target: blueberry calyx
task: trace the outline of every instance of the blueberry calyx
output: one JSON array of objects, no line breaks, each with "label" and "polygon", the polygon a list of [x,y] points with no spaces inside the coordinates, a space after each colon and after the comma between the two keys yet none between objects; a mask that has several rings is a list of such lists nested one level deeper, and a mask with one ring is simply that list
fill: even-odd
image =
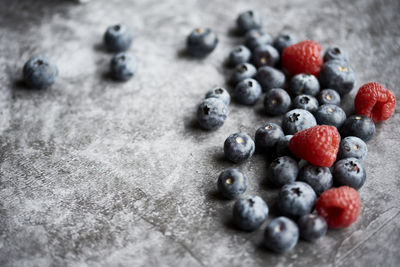
[{"label": "blueberry calyx", "polygon": [[300,103],[303,104],[308,104],[310,100],[311,99],[307,97],[303,97],[300,99]]},{"label": "blueberry calyx", "polygon": [[204,106],[203,109],[203,111],[205,115],[209,115],[210,108],[208,106]]},{"label": "blueberry calyx", "polygon": [[296,113],[291,114],[288,118],[289,123],[290,122],[294,122],[299,120],[300,114]]},{"label": "blueberry calyx", "polygon": [[290,190],[298,196],[300,196],[302,194],[302,190],[301,192],[300,188],[296,187],[297,188],[293,188]]}]

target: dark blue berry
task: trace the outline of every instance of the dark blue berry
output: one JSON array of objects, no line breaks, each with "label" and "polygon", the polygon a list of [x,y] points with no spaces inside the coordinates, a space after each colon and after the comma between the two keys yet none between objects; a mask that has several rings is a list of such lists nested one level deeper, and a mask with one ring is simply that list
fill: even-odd
[{"label": "dark blue berry", "polygon": [[285,75],[280,71],[276,69],[269,66],[266,66],[259,68],[256,74],[256,78],[261,85],[264,92],[274,88],[281,88],[284,86],[285,82]]},{"label": "dark blue berry", "polygon": [[298,165],[297,161],[287,156],[283,156],[275,159],[270,165],[268,169],[267,176],[269,181],[276,186],[279,187],[283,186],[283,185],[295,182],[299,171]]},{"label": "dark blue berry", "polygon": [[207,92],[205,98],[217,98],[221,100],[227,105],[229,105],[231,100],[230,94],[228,92],[225,88],[219,87],[217,87],[212,89]]},{"label": "dark blue berry", "polygon": [[352,187],[357,190],[362,187],[366,179],[366,173],[365,168],[361,160],[354,158],[347,158],[339,160],[335,163],[332,172],[335,183],[339,185],[346,185]]},{"label": "dark blue berry", "polygon": [[108,27],[104,35],[104,42],[107,49],[112,52],[122,52],[128,50],[132,43],[134,38],[134,35],[132,31],[126,25],[120,24],[119,24]]},{"label": "dark blue berry", "polygon": [[361,139],[357,137],[353,136],[349,136],[342,139],[342,140],[339,147],[338,158],[339,159],[348,158],[353,157],[351,158],[356,158],[362,160],[364,160],[368,152],[367,146],[365,142]]},{"label": "dark blue berry", "polygon": [[255,80],[250,78],[248,79],[243,80],[237,84],[233,91],[233,95],[234,97],[239,103],[247,105],[251,105],[255,104],[260,97],[262,93],[262,90],[260,84]]},{"label": "dark blue berry", "polygon": [[338,46],[330,46],[325,52],[323,59],[324,61],[337,60],[348,61],[348,56],[347,52]]},{"label": "dark blue berry", "polygon": [[58,70],[57,66],[53,63],[46,57],[42,55],[38,55],[40,56],[35,56],[30,58],[25,64],[23,68],[23,75],[24,81],[28,87],[39,89],[43,89],[47,88],[52,85],[55,81],[58,75]]},{"label": "dark blue berry", "polygon": [[219,175],[218,181],[217,183],[218,189],[222,196],[223,196],[228,199],[233,199],[237,198],[245,192],[247,188],[248,180],[247,176],[237,169],[232,168],[224,171]]},{"label": "dark blue berry", "polygon": [[264,100],[264,108],[267,114],[274,115],[279,115],[284,114],[290,109],[291,105],[291,99],[289,95],[284,89],[277,88],[267,91]]},{"label": "dark blue berry", "polygon": [[300,170],[298,177],[298,180],[306,183],[310,185],[317,194],[319,195],[325,191],[332,187],[333,181],[332,175],[330,170],[329,168],[316,166],[310,164],[305,166]]},{"label": "dark blue berry", "polygon": [[340,105],[341,99],[341,98],[338,92],[332,89],[325,89],[321,91],[320,92],[317,98],[319,102],[320,105],[327,104]]},{"label": "dark blue berry", "polygon": [[344,61],[336,60],[331,60],[324,63],[320,71],[319,78],[320,83],[323,88],[328,88],[336,90],[340,95],[344,95],[349,93],[353,89],[355,81],[355,75],[354,71],[348,62]]},{"label": "dark blue berry", "polygon": [[304,240],[311,242],[312,242],[320,238],[326,234],[327,230],[327,223],[323,217],[313,214],[306,214],[308,215],[304,215],[298,220],[297,224],[299,228],[300,233],[300,237]]},{"label": "dark blue berry", "polygon": [[273,43],[273,46],[280,52],[278,53],[282,53],[285,48],[298,42],[298,39],[296,35],[292,34],[280,34],[280,35],[276,37]]},{"label": "dark blue berry", "polygon": [[207,28],[203,29],[204,28],[197,28],[191,32],[187,39],[187,50],[192,56],[197,57],[204,57],[210,54],[216,47],[218,43],[218,38],[217,36],[211,29]]},{"label": "dark blue berry", "polygon": [[235,66],[241,63],[245,63],[251,60],[251,51],[246,47],[242,45],[240,45],[235,47],[234,47],[232,51],[230,52],[229,57],[229,63],[231,66]]},{"label": "dark blue berry", "polygon": [[226,158],[231,161],[235,163],[239,163],[251,158],[254,153],[255,149],[255,144],[251,137],[244,133],[236,133],[231,135],[225,140],[224,145],[224,153]]},{"label": "dark blue berry", "polygon": [[334,126],[339,129],[343,124],[346,119],[346,115],[345,113],[339,106],[330,104],[325,104],[321,106],[320,106],[314,114],[315,118],[316,119],[318,124],[323,125],[330,125]]},{"label": "dark blue berry", "polygon": [[240,32],[245,33],[250,30],[255,29],[261,29],[262,25],[262,19],[261,14],[257,11],[253,10],[250,10],[240,13],[236,21],[237,27]]},{"label": "dark blue berry", "polygon": [[290,91],[293,96],[295,96],[303,94],[315,96],[317,95],[320,89],[320,87],[319,83],[317,79],[314,75],[306,74],[297,74],[291,79],[290,84]]},{"label": "dark blue berry", "polygon": [[279,157],[284,156],[288,156],[294,158],[295,158],[291,151],[290,150],[289,146],[290,142],[290,139],[294,136],[292,135],[285,135],[278,140],[276,144],[276,155]]},{"label": "dark blue berry", "polygon": [[341,136],[343,138],[349,136],[354,136],[358,137],[364,141],[366,142],[372,138],[372,137],[375,133],[375,125],[373,121],[368,117],[364,115],[353,115],[349,117],[348,117],[343,124],[340,130]]},{"label": "dark blue berry", "polygon": [[281,189],[279,193],[278,200],[278,207],[282,214],[286,216],[296,218],[312,212],[316,199],[316,195],[312,187],[305,183],[297,181],[293,183],[284,185]]},{"label": "dark blue berry", "polygon": [[135,58],[129,53],[125,52],[121,52],[113,57],[110,64],[110,72],[113,79],[120,81],[126,81],[133,77],[136,72],[137,68],[137,64]]},{"label": "dark blue berry", "polygon": [[268,216],[269,210],[267,205],[264,200],[257,196],[246,196],[237,200],[234,205],[233,210],[233,221],[236,226],[242,230],[251,231],[255,230],[261,226]]},{"label": "dark blue berry", "polygon": [[303,109],[308,111],[312,113],[315,112],[318,108],[319,104],[316,98],[310,95],[298,95],[293,101],[293,107],[297,109]]},{"label": "dark blue berry", "polygon": [[292,134],[292,135],[299,131],[310,128],[317,125],[317,123],[314,117],[309,111],[301,109],[294,109],[286,113],[282,119],[282,128],[285,134]]},{"label": "dark blue berry", "polygon": [[263,150],[269,150],[274,149],[276,144],[284,135],[284,134],[280,126],[274,123],[266,123],[261,127],[257,129],[255,136],[255,141],[257,148],[259,148]]},{"label": "dark blue berry", "polygon": [[229,113],[227,105],[220,99],[216,98],[207,98],[202,101],[198,107],[197,114],[197,119],[199,124],[203,129],[210,130],[215,130],[222,126]]},{"label": "dark blue berry", "polygon": [[258,30],[251,30],[246,34],[245,39],[245,45],[252,51],[253,51],[259,46],[271,44],[272,39],[270,35],[266,33],[263,33]]},{"label": "dark blue berry", "polygon": [[253,65],[249,63],[241,63],[236,66],[231,76],[231,82],[235,84],[245,79],[252,78],[256,75],[257,71],[257,70],[254,65]]},{"label": "dark blue berry", "polygon": [[274,252],[279,253],[284,253],[289,251],[295,247],[299,239],[299,229],[297,225],[291,220],[285,217],[278,217],[271,221],[265,229],[263,243],[265,247]]},{"label": "dark blue berry", "polygon": [[280,59],[279,53],[273,46],[269,45],[261,45],[256,48],[253,53],[253,61],[254,65],[258,67],[265,66],[275,66],[279,61],[279,57]]}]

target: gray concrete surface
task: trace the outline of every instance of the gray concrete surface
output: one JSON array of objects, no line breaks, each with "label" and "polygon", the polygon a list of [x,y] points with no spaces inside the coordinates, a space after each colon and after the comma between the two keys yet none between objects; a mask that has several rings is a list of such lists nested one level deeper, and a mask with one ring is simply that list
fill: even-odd
[{"label": "gray concrete surface", "polygon": [[[242,40],[229,34],[238,12],[251,8],[259,9],[264,16],[265,30],[275,36],[283,30],[297,33],[301,39],[311,38],[325,45],[339,44],[349,51],[358,76],[356,87],[368,81],[379,81],[399,95],[400,73],[400,5],[398,0],[316,1],[301,0],[297,1],[186,1],[170,0],[122,1],[100,0],[81,5],[68,1],[33,1],[1,0],[0,8],[0,266],[398,266],[400,259],[399,180],[400,166],[400,119],[399,108],[389,121],[377,125],[377,135],[368,143],[369,153],[365,163],[368,171],[367,183],[360,191],[363,207],[358,221],[348,229],[331,231],[315,244],[300,242],[292,252],[279,256],[260,248],[262,229],[252,233],[238,232],[230,223],[232,202],[221,200],[215,192],[215,182],[220,171],[233,165],[222,158],[222,146],[226,136],[241,130],[252,135],[264,121],[280,121],[262,114],[261,102],[254,108],[231,104],[231,113],[224,126],[216,132],[204,132],[195,127],[194,118],[196,106],[207,90],[216,85],[224,85],[227,72],[222,65],[230,49]],[[137,57],[139,64],[138,76],[126,83],[114,83],[106,75],[111,54],[106,53],[101,45],[102,35],[106,27],[117,22],[123,22],[133,27],[137,37],[131,50]],[[24,88],[20,81],[22,65],[32,54],[45,53],[55,60],[59,67],[60,77],[50,90],[35,91]],[[206,60],[191,60],[181,55],[185,37],[193,27],[211,26],[220,36],[220,45]],[[269,219],[275,216],[274,202],[277,192],[264,184],[268,159],[257,154],[252,160],[238,166],[249,176],[250,184],[247,193],[261,195],[273,209]],[[345,101],[346,111],[350,113],[355,89]]]}]

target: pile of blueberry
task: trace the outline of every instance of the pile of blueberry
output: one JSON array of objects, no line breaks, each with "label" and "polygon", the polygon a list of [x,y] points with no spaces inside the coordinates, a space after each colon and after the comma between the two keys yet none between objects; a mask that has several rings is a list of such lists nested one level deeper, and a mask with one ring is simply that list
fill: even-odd
[{"label": "pile of blueberry", "polygon": [[[323,236],[329,228],[344,228],[355,222],[360,212],[361,204],[357,190],[362,187],[366,179],[366,172],[363,162],[368,152],[366,142],[375,134],[375,123],[390,118],[394,112],[396,101],[394,94],[377,83],[367,83],[360,88],[355,99],[355,114],[348,117],[340,106],[341,98],[353,89],[355,81],[355,73],[349,62],[348,54],[338,46],[329,47],[323,55],[321,45],[311,40],[299,41],[294,34],[281,34],[274,39],[262,30],[261,14],[254,10],[241,13],[237,19],[237,27],[244,37],[244,44],[233,48],[228,57],[228,62],[234,69],[231,78],[233,99],[241,105],[254,105],[263,95],[265,113],[269,115],[282,115],[281,125],[267,122],[256,130],[254,140],[247,133],[234,133],[225,140],[224,151],[226,159],[234,163],[240,163],[250,159],[256,150],[276,157],[269,166],[267,174],[270,184],[279,189],[278,205],[281,216],[271,221],[265,229],[264,242],[266,248],[279,253],[289,251],[297,244],[299,237],[308,241],[313,241]],[[217,184],[220,194],[228,199],[236,199],[233,209],[233,221],[238,228],[247,231],[252,231],[260,227],[268,216],[269,208],[260,196],[241,196],[246,190],[249,180],[245,174],[234,167],[222,172],[218,178]],[[197,110],[198,123],[204,130],[216,130],[224,124],[229,112],[230,95],[226,89],[219,87],[209,91]],[[218,43],[217,35],[210,29],[195,29],[187,39],[187,50],[195,57],[205,57],[215,49]]]},{"label": "pile of blueberry", "polygon": [[[110,75],[114,80],[121,81],[126,81],[133,77],[137,69],[137,64],[135,59],[131,53],[126,52],[130,47],[134,39],[134,35],[131,29],[125,25],[121,24],[119,24],[108,27],[104,35],[104,45],[109,52],[118,53],[112,57],[110,65]],[[58,75],[58,68],[47,56],[41,55],[30,57],[23,67],[23,77],[25,84],[29,87],[39,89],[45,89],[52,85],[55,81]]]}]

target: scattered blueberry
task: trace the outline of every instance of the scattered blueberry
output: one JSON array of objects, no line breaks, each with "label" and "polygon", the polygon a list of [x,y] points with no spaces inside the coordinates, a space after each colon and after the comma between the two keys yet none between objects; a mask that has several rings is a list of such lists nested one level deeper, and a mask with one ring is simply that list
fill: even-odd
[{"label": "scattered blueberry", "polygon": [[247,188],[248,180],[247,176],[245,175],[240,171],[237,169],[233,168],[223,171],[219,176],[217,184],[218,188],[218,189],[222,196],[223,196],[228,199],[233,199],[237,198],[245,192]]},{"label": "scattered blueberry", "polygon": [[275,147],[276,144],[279,139],[284,136],[284,134],[280,126],[274,123],[266,123],[261,127],[257,129],[255,136],[255,142],[257,147],[263,150],[269,150]]},{"label": "scattered blueberry", "polygon": [[135,58],[129,53],[125,52],[121,52],[113,57],[110,64],[110,72],[113,79],[120,81],[126,81],[132,78],[136,72],[137,68],[137,64]]},{"label": "scattered blueberry", "polygon": [[362,160],[364,160],[366,156],[368,151],[366,143],[361,139],[357,137],[353,136],[349,136],[342,139],[342,140],[339,147],[338,158],[338,159],[349,158],[356,158]]},{"label": "scattered blueberry", "polygon": [[224,153],[226,158],[231,161],[235,163],[239,163],[251,158],[254,153],[255,149],[255,144],[251,137],[244,133],[236,133],[231,135],[225,140],[224,145]]},{"label": "scattered blueberry", "polygon": [[327,230],[327,223],[323,217],[313,214],[306,214],[308,215],[304,215],[298,220],[297,224],[299,228],[300,233],[300,237],[304,240],[312,242],[320,238],[326,234]]},{"label": "scattered blueberry", "polygon": [[122,52],[128,50],[131,45],[133,41],[134,36],[132,31],[126,25],[120,24],[119,24],[108,27],[104,35],[104,42],[107,49],[112,52]]},{"label": "scattered blueberry", "polygon": [[277,36],[273,42],[273,46],[280,52],[278,53],[282,53],[285,48],[298,42],[298,39],[296,35],[292,34],[279,34],[281,35]]},{"label": "scattered blueberry", "polygon": [[187,39],[187,50],[192,56],[197,57],[204,57],[210,54],[216,47],[218,43],[218,38],[217,36],[211,29],[207,28],[203,29],[204,28],[197,28],[191,32]]},{"label": "scattered blueberry", "polygon": [[253,55],[253,61],[254,65],[258,67],[265,66],[275,66],[278,62],[280,57],[279,53],[273,46],[269,45],[262,45],[255,48]]},{"label": "scattered blueberry", "polygon": [[290,91],[293,96],[295,96],[303,94],[310,95],[314,96],[318,94],[320,87],[319,83],[317,79],[314,75],[308,74],[298,74],[294,76],[293,77],[290,82]]},{"label": "scattered blueberry", "polygon": [[231,82],[235,84],[245,79],[252,78],[256,75],[257,71],[256,67],[253,65],[249,63],[242,63],[238,65],[237,65],[234,70],[231,77]]},{"label": "scattered blueberry", "polygon": [[207,98],[202,101],[198,107],[197,113],[197,117],[199,125],[204,129],[209,130],[215,130],[222,126],[229,113],[227,105],[220,99],[216,98]]},{"label": "scattered blueberry", "polygon": [[269,181],[273,184],[278,187],[295,182],[299,171],[298,165],[297,161],[287,156],[283,156],[275,159],[270,165],[268,169],[267,176]]},{"label": "scattered blueberry", "polygon": [[227,105],[229,105],[231,100],[230,94],[228,92],[225,88],[220,87],[216,87],[208,91],[205,97],[206,98],[217,98],[221,100]]},{"label": "scattered blueberry", "polygon": [[327,104],[340,105],[341,99],[341,98],[338,92],[332,89],[325,89],[319,92],[321,93],[318,94],[318,98],[317,98],[320,104],[320,105]]},{"label": "scattered blueberry", "polygon": [[330,46],[326,51],[323,58],[324,61],[337,60],[348,61],[348,56],[347,52],[338,46]]},{"label": "scattered blueberry", "polygon": [[365,168],[361,160],[354,158],[347,158],[339,160],[335,163],[332,172],[335,183],[339,185],[346,185],[352,187],[357,190],[362,187],[366,179],[366,173]]},{"label": "scattered blueberry", "polygon": [[280,71],[276,69],[269,66],[264,66],[260,68],[259,68],[256,74],[256,78],[257,80],[261,85],[264,92],[274,88],[281,88],[284,86],[285,82],[285,75]]},{"label": "scattered blueberry", "polygon": [[316,98],[310,95],[299,95],[293,100],[293,104],[294,108],[299,109],[303,109],[308,111],[312,113],[316,111],[318,108],[319,104]]},{"label": "scattered blueberry", "polygon": [[288,93],[283,89],[279,88],[275,88],[268,91],[266,93],[264,100],[264,108],[267,114],[274,115],[279,115],[284,114],[290,109],[291,103],[291,99]]},{"label": "scattered blueberry", "polygon": [[245,63],[248,62],[251,58],[251,51],[246,47],[242,45],[240,45],[235,47],[234,47],[232,51],[230,52],[229,57],[229,63],[231,66],[235,66],[241,63]]},{"label": "scattered blueberry", "polygon": [[309,111],[301,109],[294,109],[286,113],[282,119],[282,128],[285,134],[292,134],[292,135],[299,131],[310,128],[317,125],[317,123],[314,117]]},{"label": "scattered blueberry", "polygon": [[284,253],[289,251],[295,247],[298,241],[299,237],[299,229],[297,225],[293,221],[288,218],[284,217],[278,217],[271,221],[268,225],[265,230],[263,243],[265,247],[274,252],[279,253]]},{"label": "scattered blueberry", "polygon": [[332,187],[333,181],[332,175],[330,170],[329,168],[316,166],[310,164],[305,166],[300,170],[298,177],[298,181],[301,181],[306,183],[310,185],[317,194],[319,195],[325,191]]},{"label": "scattered blueberry", "polygon": [[364,141],[366,142],[372,138],[372,137],[375,133],[375,125],[373,121],[368,117],[364,115],[352,115],[346,119],[341,128],[340,131],[342,138],[349,136],[354,136],[358,137]]},{"label": "scattered blueberry", "polygon": [[256,80],[250,78],[248,79],[243,80],[237,84],[233,91],[233,95],[234,97],[239,103],[247,105],[251,105],[255,104],[260,97],[262,93],[262,89],[260,85]]},{"label": "scattered blueberry", "polygon": [[278,206],[282,214],[286,216],[296,218],[312,212],[316,199],[316,195],[312,187],[305,183],[297,181],[293,183],[284,185],[281,189],[279,193],[278,200]]},{"label": "scattered blueberry", "polygon": [[266,219],[268,215],[269,211],[268,207],[264,200],[257,196],[246,196],[237,200],[234,205],[233,210],[233,221],[236,226],[241,229],[247,231],[251,231],[255,230],[261,226],[261,225]]},{"label": "scattered blueberry", "polygon": [[240,32],[245,33],[250,30],[255,29],[261,29],[262,25],[262,19],[261,14],[257,11],[253,10],[250,10],[240,13],[236,21],[238,29]]},{"label": "scattered blueberry", "polygon": [[293,136],[294,135],[285,135],[278,140],[276,144],[276,155],[279,157],[284,156],[288,156],[294,158],[296,158],[295,157],[290,150],[289,146],[290,140]]},{"label": "scattered blueberry", "polygon": [[320,106],[314,114],[315,118],[320,125],[330,125],[334,126],[339,129],[343,124],[346,119],[346,115],[345,113],[339,106],[330,104],[325,104],[321,106]]},{"label": "scattered blueberry", "polygon": [[319,78],[320,83],[323,88],[328,88],[336,90],[340,95],[344,95],[349,93],[353,89],[355,81],[355,75],[354,71],[348,62],[344,61],[336,60],[330,60],[325,62],[322,67],[320,71]]},{"label": "scattered blueberry", "polygon": [[258,30],[251,30],[246,34],[245,39],[245,45],[252,51],[253,51],[259,46],[271,44],[272,39],[270,35],[266,33],[263,33]]},{"label": "scattered blueberry", "polygon": [[23,75],[24,81],[28,87],[39,89],[43,89],[47,88],[52,85],[55,81],[58,75],[58,70],[57,66],[53,63],[46,57],[42,55],[38,55],[40,56],[35,56],[30,58],[25,64],[23,68]]}]

